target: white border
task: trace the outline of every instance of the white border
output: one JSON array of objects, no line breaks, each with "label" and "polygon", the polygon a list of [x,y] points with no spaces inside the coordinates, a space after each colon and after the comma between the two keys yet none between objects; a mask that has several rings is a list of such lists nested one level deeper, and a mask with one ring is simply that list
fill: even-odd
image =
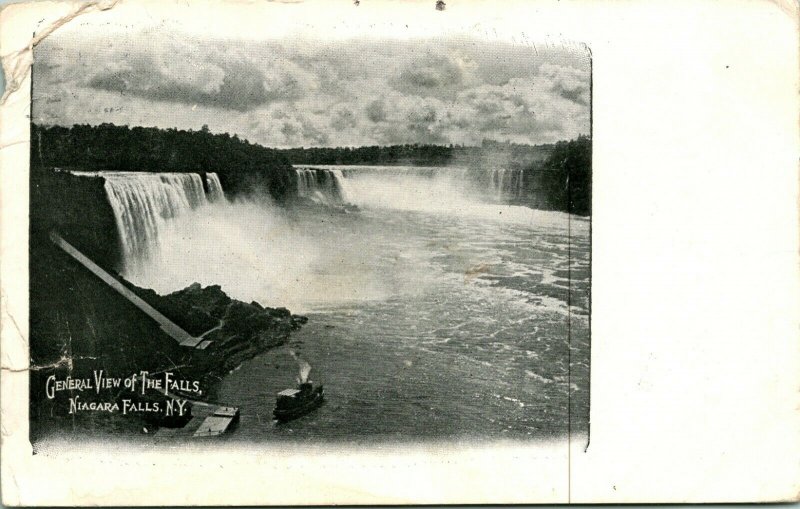
[{"label": "white border", "polygon": [[[22,369],[27,365],[27,145],[28,81],[0,109],[0,155],[2,326],[2,492],[4,504],[144,504],[435,503],[765,501],[797,499],[800,488],[800,287],[798,219],[798,26],[794,4],[736,0],[620,1],[449,1],[445,13],[434,12],[431,0],[398,2],[363,0],[357,9],[348,1],[267,2],[123,1],[101,15],[131,23],[162,24],[163,28],[243,37],[284,36],[292,30],[333,37],[360,34],[406,37],[456,32],[523,43],[570,40],[584,42],[593,50],[594,164],[592,368],[592,441],[587,453],[576,447],[570,455],[572,477],[567,478],[563,445],[472,447],[436,444],[407,448],[175,451],[144,453],[79,444],[63,456],[31,455],[27,437],[27,375]],[[33,31],[67,13],[78,4],[39,3],[3,9],[0,53],[4,56],[25,45]],[[80,16],[61,30],[81,30]]]}]

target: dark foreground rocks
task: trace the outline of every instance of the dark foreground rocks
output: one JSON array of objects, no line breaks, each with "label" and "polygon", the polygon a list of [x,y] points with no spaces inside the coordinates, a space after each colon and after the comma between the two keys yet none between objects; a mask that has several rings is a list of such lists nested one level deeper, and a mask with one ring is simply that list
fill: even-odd
[{"label": "dark foreground rocks", "polygon": [[172,378],[198,382],[200,389],[198,399],[214,401],[216,387],[223,376],[246,360],[271,348],[285,344],[293,331],[307,321],[283,308],[270,308],[231,299],[219,286],[201,287],[198,283],[164,296],[121,280],[135,293],[192,335],[210,341],[209,347],[202,350],[182,346],[161,330],[158,324],[114,290],[48,241],[34,234],[31,242],[30,265],[30,416],[31,442],[53,433],[89,436],[93,434],[129,436],[142,433],[143,421],[134,415],[122,415],[118,412],[70,412],[70,399],[79,396],[80,401],[102,403],[129,396],[125,389],[94,391],[63,391],[50,398],[47,393],[48,378],[91,379],[99,370],[106,377],[123,379],[144,371],[155,374],[171,373]]},{"label": "dark foreground rocks", "polygon": [[223,376],[246,360],[271,348],[282,345],[288,341],[290,333],[307,321],[306,317],[293,315],[285,308],[266,308],[256,302],[248,303],[234,300],[227,296],[218,285],[204,287],[196,283],[184,289],[161,297],[152,290],[140,288],[128,284],[138,295],[192,335],[212,342],[203,350],[186,348],[182,359],[186,365],[180,369],[182,373],[200,381],[208,390],[212,390]]}]

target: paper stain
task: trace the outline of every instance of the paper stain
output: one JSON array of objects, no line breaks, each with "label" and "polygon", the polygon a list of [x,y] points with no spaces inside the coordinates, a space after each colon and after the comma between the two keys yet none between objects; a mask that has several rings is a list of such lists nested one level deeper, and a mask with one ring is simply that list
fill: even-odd
[{"label": "paper stain", "polygon": [[465,272],[465,281],[472,279],[482,274],[490,273],[491,265],[484,263],[468,268]]}]

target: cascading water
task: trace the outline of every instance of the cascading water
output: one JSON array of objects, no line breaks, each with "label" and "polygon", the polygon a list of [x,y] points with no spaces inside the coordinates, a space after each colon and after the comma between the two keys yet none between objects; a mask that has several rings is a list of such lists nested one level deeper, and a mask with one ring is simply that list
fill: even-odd
[{"label": "cascading water", "polygon": [[72,172],[77,175],[100,177],[104,179],[104,186],[108,200],[113,210],[123,256],[122,273],[130,272],[137,262],[149,259],[158,252],[160,235],[168,221],[195,209],[224,198],[224,194],[216,174],[210,172],[206,175],[209,191],[207,195],[200,175],[193,173],[102,172],[93,173],[85,172]]},{"label": "cascading water", "polygon": [[519,169],[493,168],[487,170],[492,190],[497,199],[501,199],[518,198],[522,196],[523,192],[523,171]]},{"label": "cascading water", "polygon": [[458,167],[370,166],[319,166],[297,168],[297,195],[325,205],[340,205],[347,202],[355,205],[405,208],[413,204],[429,206],[470,203],[503,203],[523,197],[524,193],[523,171],[519,169],[489,167],[480,169]]},{"label": "cascading water", "polygon": [[340,205],[347,202],[345,178],[341,170],[337,169],[311,168],[299,168],[294,171],[296,171],[298,183],[297,188],[297,193],[299,197],[309,199],[318,203],[329,205]]},{"label": "cascading water", "polygon": [[225,201],[225,198],[221,183],[217,174],[212,172],[210,172],[205,175],[208,192],[207,193],[207,198],[209,202],[214,203],[221,201]]}]

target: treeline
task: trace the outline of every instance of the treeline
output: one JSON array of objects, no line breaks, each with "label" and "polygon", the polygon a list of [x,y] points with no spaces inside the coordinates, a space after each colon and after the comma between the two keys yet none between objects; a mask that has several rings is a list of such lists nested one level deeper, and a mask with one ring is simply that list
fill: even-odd
[{"label": "treeline", "polygon": [[54,167],[87,171],[203,172],[217,172],[225,190],[234,194],[267,188],[275,198],[281,198],[292,185],[290,172],[291,166],[285,154],[226,134],[211,134],[206,127],[199,131],[120,126],[103,124],[97,126],[77,125],[70,127],[53,126],[47,127],[33,124],[31,135],[31,165],[42,167]]},{"label": "treeline", "polygon": [[448,165],[453,158],[453,152],[464,147],[432,145],[408,144],[404,145],[352,147],[328,147],[292,148],[282,150],[292,164],[353,165],[391,165],[396,164],[434,166]]},{"label": "treeline", "polygon": [[525,180],[526,198],[533,207],[542,209],[559,210],[581,215],[591,215],[592,142],[590,137],[580,135],[577,139],[558,142],[553,148],[547,159],[541,164],[530,165],[525,170]]},{"label": "treeline", "polygon": [[326,147],[294,148],[281,150],[292,164],[357,165],[408,165],[423,166],[470,165],[501,158],[509,166],[522,168],[527,165],[545,160],[553,145],[541,145],[535,146],[488,140],[484,140],[480,146],[410,144],[383,146],[345,147]]},{"label": "treeline", "polygon": [[205,126],[200,131],[119,126],[102,124],[97,126],[77,125],[70,127],[32,125],[31,162],[33,169],[58,168],[88,171],[217,172],[226,193],[232,195],[267,191],[274,198],[280,201],[293,195],[297,182],[291,164],[409,165],[430,166],[458,165],[476,169],[495,168],[521,169],[524,173],[524,193],[519,203],[543,209],[560,210],[588,216],[591,209],[591,137],[581,136],[574,140],[536,146],[486,140],[479,146],[410,144],[386,146],[274,149],[261,146],[228,134],[211,134]]}]

